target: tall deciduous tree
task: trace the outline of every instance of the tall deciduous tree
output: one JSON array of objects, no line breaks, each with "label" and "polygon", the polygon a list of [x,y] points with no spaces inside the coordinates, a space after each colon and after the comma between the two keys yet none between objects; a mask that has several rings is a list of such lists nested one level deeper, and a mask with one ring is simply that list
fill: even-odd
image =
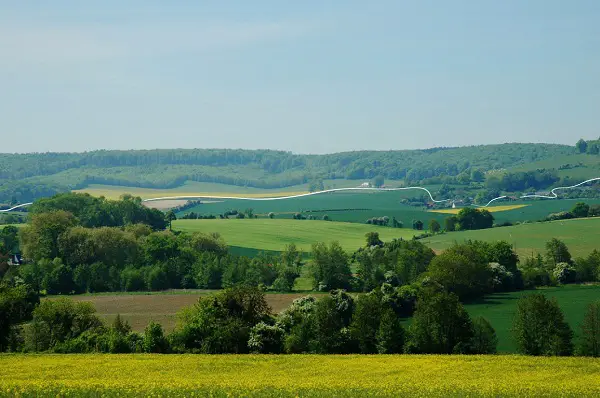
[{"label": "tall deciduous tree", "polygon": [[581,139],[579,139],[576,144],[576,147],[580,153],[585,153],[587,149],[588,145],[588,144],[585,140]]},{"label": "tall deciduous tree", "polygon": [[573,333],[555,299],[549,299],[542,294],[536,293],[519,299],[513,326],[513,331],[519,353],[529,355],[571,355],[573,351],[572,337]]},{"label": "tall deciduous tree", "polygon": [[546,243],[546,251],[545,260],[547,265],[550,269],[554,269],[558,263],[572,263],[572,258],[567,246],[564,242],[556,238],[552,238],[551,240]]},{"label": "tall deciduous tree", "polygon": [[320,290],[346,289],[350,286],[351,273],[348,256],[339,243],[335,241],[328,246],[324,243],[318,243],[313,245],[312,250],[312,274],[314,281],[314,287]]},{"label": "tall deciduous tree", "polygon": [[580,343],[578,349],[578,354],[580,355],[598,357],[600,356],[600,301],[596,301],[588,305],[586,311],[581,327],[581,332]]},{"label": "tall deciduous tree", "polygon": [[424,353],[441,354],[464,353],[469,352],[471,341],[474,335],[473,326],[471,319],[456,295],[451,293],[441,292],[437,293],[431,293],[421,297],[417,303],[417,307],[411,324],[409,328],[409,340],[406,348],[409,353]]},{"label": "tall deciduous tree", "polygon": [[76,224],[76,220],[72,213],[60,210],[51,212],[32,215],[29,224],[21,229],[21,246],[24,256],[29,259],[36,261],[44,258],[49,259],[56,258],[59,254],[59,247],[58,243],[60,235]]}]

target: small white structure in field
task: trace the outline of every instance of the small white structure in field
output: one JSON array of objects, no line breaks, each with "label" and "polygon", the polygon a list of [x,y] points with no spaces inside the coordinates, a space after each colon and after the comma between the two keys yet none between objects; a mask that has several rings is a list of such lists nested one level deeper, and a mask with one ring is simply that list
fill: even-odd
[{"label": "small white structure in field", "polygon": [[455,209],[456,207],[455,203],[453,201],[452,206],[452,208]]},{"label": "small white structure in field", "polygon": [[360,186],[360,188],[366,188],[370,187],[370,183],[368,182],[363,182]]}]

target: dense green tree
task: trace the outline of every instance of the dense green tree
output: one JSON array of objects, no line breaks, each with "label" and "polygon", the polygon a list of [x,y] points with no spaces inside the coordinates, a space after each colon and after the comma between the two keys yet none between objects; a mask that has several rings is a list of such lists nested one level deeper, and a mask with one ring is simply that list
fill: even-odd
[{"label": "dense green tree", "polygon": [[457,294],[461,299],[478,297],[485,293],[488,288],[490,279],[492,275],[490,267],[483,253],[474,246],[467,243],[463,244],[456,244],[437,256],[432,260],[427,273],[430,278],[438,283],[450,292]]},{"label": "dense green tree", "polygon": [[433,219],[429,221],[429,231],[433,233],[436,233],[440,231],[441,227],[441,226],[437,220]]},{"label": "dense green tree", "polygon": [[378,232],[369,232],[365,234],[366,242],[366,247],[376,246],[380,246],[384,244],[383,243],[380,239],[379,234]]},{"label": "dense green tree", "polygon": [[34,309],[35,305],[39,303],[39,297],[26,285],[11,286],[4,282],[0,282],[0,352],[4,351],[8,348],[11,335],[16,334],[16,327],[20,324],[31,319],[32,313]]},{"label": "dense green tree", "polygon": [[575,263],[575,267],[576,277],[578,282],[593,282],[598,280],[600,271],[600,251],[594,250],[585,258],[577,258],[574,263]]},{"label": "dense green tree", "polygon": [[552,272],[557,282],[561,284],[573,283],[576,279],[576,271],[575,267],[571,264],[562,262],[557,264],[556,265]]},{"label": "dense green tree", "polygon": [[177,217],[174,211],[173,210],[169,210],[166,214],[165,217],[169,225],[169,230],[172,231],[172,222],[175,220],[177,220]]},{"label": "dense green tree", "polygon": [[33,312],[33,319],[29,332],[25,336],[25,345],[36,351],[43,351],[56,349],[58,345],[80,336],[87,331],[102,328],[102,322],[95,314],[95,310],[92,304],[88,302],[75,302],[72,300],[64,298],[53,300],[43,300]]},{"label": "dense green tree", "polygon": [[472,321],[456,295],[451,293],[440,292],[425,295],[420,298],[409,329],[409,338],[406,348],[407,352],[414,353],[449,354],[468,353],[474,334]]},{"label": "dense green tree", "polygon": [[323,243],[314,244],[312,248],[312,266],[311,271],[314,282],[314,287],[319,290],[326,291],[342,288],[347,289],[350,285],[351,273],[348,256],[338,242],[334,241],[328,246]]},{"label": "dense green tree", "polygon": [[250,352],[254,353],[275,354],[281,353],[283,349],[283,343],[284,331],[282,327],[278,325],[271,325],[265,322],[260,322],[251,329],[249,337],[248,345]]},{"label": "dense green tree", "polygon": [[18,235],[19,231],[17,227],[10,225],[0,229],[0,245],[2,245],[8,254],[15,254],[19,252],[19,240]]},{"label": "dense green tree", "polygon": [[519,352],[528,355],[570,355],[573,351],[573,346],[572,341],[573,333],[555,299],[549,299],[542,294],[537,293],[522,297],[517,303],[517,308],[513,326],[513,331]]},{"label": "dense green tree", "polygon": [[59,247],[58,242],[60,235],[76,224],[76,220],[72,213],[60,210],[55,212],[41,213],[32,215],[27,226],[23,227],[20,232],[21,248],[25,257],[32,260],[37,261],[44,258],[56,258],[59,254]]},{"label": "dense green tree", "polygon": [[169,353],[169,345],[168,341],[165,336],[161,324],[151,321],[144,330],[142,346],[145,353]]},{"label": "dense green tree", "polygon": [[403,352],[405,340],[405,331],[396,312],[390,306],[383,306],[381,313],[379,327],[376,334],[377,348],[377,352],[381,354],[394,354]]},{"label": "dense green tree", "polygon": [[459,227],[458,218],[455,216],[451,216],[444,219],[444,229],[449,232],[454,231]]},{"label": "dense green tree", "polygon": [[413,229],[418,230],[422,230],[423,228],[423,222],[420,220],[414,220],[412,226],[413,224]]},{"label": "dense green tree", "polygon": [[377,334],[379,330],[382,308],[381,301],[377,294],[369,293],[370,294],[359,295],[355,303],[355,309],[350,327],[351,338],[358,343],[358,347],[361,353],[366,354],[372,354],[378,351],[378,343]]},{"label": "dense green tree", "polygon": [[382,175],[378,175],[373,179],[372,183],[374,187],[379,188],[383,187],[385,182],[384,176]]},{"label": "dense green tree", "polygon": [[475,230],[479,229],[492,228],[494,219],[490,212],[484,209],[478,209],[467,207],[460,209],[456,217],[458,229],[455,225],[455,229],[466,230]]},{"label": "dense green tree", "polygon": [[579,139],[576,144],[576,147],[580,154],[581,153],[585,153],[588,147],[588,143],[584,140],[583,139]]},{"label": "dense green tree", "polygon": [[43,286],[48,294],[70,294],[76,291],[77,288],[73,280],[73,272],[71,268],[65,265],[57,258],[53,262],[51,271],[46,276],[43,282]]},{"label": "dense green tree", "polygon": [[251,330],[255,325],[270,318],[270,309],[262,292],[257,287],[236,287],[231,289],[227,289],[212,296],[200,299],[196,305],[183,311],[179,316],[181,320],[171,339],[173,347],[176,351],[190,350],[196,352],[211,354],[222,353],[244,353],[249,352],[248,344]]},{"label": "dense green tree", "polygon": [[546,243],[546,251],[545,260],[547,265],[550,269],[554,269],[558,263],[571,263],[572,259],[568,248],[564,242],[556,238],[552,238],[551,240]]},{"label": "dense green tree", "polygon": [[580,218],[587,217],[590,209],[589,205],[583,202],[579,202],[575,204],[576,205],[572,208],[571,212],[576,218]]},{"label": "dense green tree", "polygon": [[591,303],[587,306],[584,318],[581,324],[581,333],[580,342],[577,350],[579,355],[598,357],[600,357],[600,301],[596,301]]},{"label": "dense green tree", "polygon": [[474,169],[471,173],[471,180],[477,182],[483,182],[485,179],[485,174],[482,170],[478,169]]},{"label": "dense green tree", "polygon": [[494,329],[486,319],[482,317],[473,318],[473,337],[471,341],[471,349],[473,353],[482,354],[496,354],[498,340]]},{"label": "dense green tree", "polygon": [[316,352],[325,354],[342,353],[347,353],[350,348],[350,333],[348,328],[353,308],[352,298],[347,295],[342,299],[336,296],[336,292],[331,292],[333,293],[318,300],[315,306],[314,318],[315,338],[314,344]]}]

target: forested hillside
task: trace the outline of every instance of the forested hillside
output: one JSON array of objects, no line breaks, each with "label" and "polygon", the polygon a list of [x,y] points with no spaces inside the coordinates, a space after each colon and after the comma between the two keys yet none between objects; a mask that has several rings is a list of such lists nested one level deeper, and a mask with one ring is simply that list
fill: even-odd
[{"label": "forested hillside", "polygon": [[[280,151],[264,150],[187,149],[115,151],[97,151],[82,153],[0,154],[0,203],[23,202],[73,189],[80,189],[92,184],[103,184],[152,188],[171,188],[179,186],[187,181],[212,182],[261,188],[280,188],[304,183],[317,179],[369,179],[379,176],[393,180],[403,180],[407,182],[450,183],[468,184],[472,180],[481,179],[481,173],[520,166],[521,171],[529,163],[576,156],[579,151],[575,146],[548,144],[504,144],[453,148],[438,148],[423,150],[381,151],[360,151],[321,155],[303,155]],[[559,179],[544,178],[545,184],[551,184]]]}]

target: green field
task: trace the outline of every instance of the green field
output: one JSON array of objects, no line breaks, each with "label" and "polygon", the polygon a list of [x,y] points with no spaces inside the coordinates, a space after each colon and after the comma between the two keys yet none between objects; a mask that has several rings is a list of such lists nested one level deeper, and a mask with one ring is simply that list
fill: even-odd
[{"label": "green field", "polygon": [[[430,211],[421,206],[410,206],[401,202],[402,199],[413,198],[422,195],[423,191],[413,190],[406,191],[389,191],[337,192],[273,201],[260,201],[241,199],[226,199],[220,202],[201,204],[178,214],[180,216],[191,211],[205,215],[217,215],[229,210],[243,210],[250,208],[263,217],[272,212],[279,218],[291,218],[293,214],[297,212],[318,217],[326,214],[334,220],[359,223],[364,223],[368,218],[385,216],[394,217],[410,228],[413,220],[421,220],[426,224],[432,219],[442,222],[449,215]],[[499,201],[489,208],[524,205],[524,207],[503,211],[498,211],[493,213],[496,223],[522,221],[539,221],[551,213],[571,210],[579,200],[590,204],[600,204],[600,199],[586,199],[582,200],[568,199],[540,199],[535,200]]]},{"label": "green field", "polygon": [[388,241],[397,238],[411,239],[414,234],[414,230],[406,228],[396,228],[382,227],[369,225],[316,220],[265,219],[218,219],[214,220],[177,220],[173,222],[173,228],[180,231],[191,232],[219,232],[228,244],[236,247],[272,251],[281,251],[288,244],[294,243],[300,249],[306,252],[311,250],[312,243],[325,242],[337,241],[348,251],[354,251],[365,244],[365,234],[374,231],[379,232],[381,240]]},{"label": "green field", "polygon": [[600,371],[600,360],[587,358],[575,358],[504,356],[410,355],[167,355],[153,354],[135,355],[65,354],[43,355],[0,355],[0,395],[27,397],[113,397],[147,396],[226,397],[499,397],[555,397],[598,396],[600,389],[598,378]]},{"label": "green field", "polygon": [[586,219],[563,220],[550,222],[525,224],[474,231],[461,231],[438,235],[423,240],[421,241],[435,250],[443,250],[449,247],[455,242],[461,242],[467,240],[477,240],[492,241],[504,240],[512,244],[521,257],[530,256],[534,253],[544,253],[546,242],[554,238],[558,238],[566,243],[574,257],[587,255],[595,249],[600,250],[600,218],[588,218]]},{"label": "green field", "polygon": [[[494,294],[488,296],[480,302],[466,305],[466,309],[472,317],[483,316],[490,322],[496,331],[498,338],[498,352],[517,352],[511,330],[517,301],[522,296],[533,293],[534,291],[520,291],[516,292]],[[566,285],[561,287],[542,288],[535,291],[556,298],[575,334],[575,342],[580,331],[579,326],[583,319],[587,304],[600,299],[600,285]]]}]

